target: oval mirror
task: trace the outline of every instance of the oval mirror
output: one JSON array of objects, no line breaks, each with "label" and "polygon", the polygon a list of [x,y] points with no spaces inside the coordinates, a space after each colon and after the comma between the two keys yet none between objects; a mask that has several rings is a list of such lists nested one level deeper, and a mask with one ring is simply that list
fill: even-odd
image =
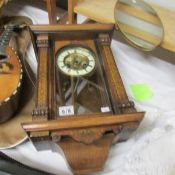
[{"label": "oval mirror", "polygon": [[123,33],[125,37],[132,45],[145,51],[150,51],[156,48],[162,42],[164,35],[164,31],[162,23],[159,17],[153,8],[142,0],[118,0],[115,7],[115,11],[114,16],[115,14],[116,28],[118,28]]}]

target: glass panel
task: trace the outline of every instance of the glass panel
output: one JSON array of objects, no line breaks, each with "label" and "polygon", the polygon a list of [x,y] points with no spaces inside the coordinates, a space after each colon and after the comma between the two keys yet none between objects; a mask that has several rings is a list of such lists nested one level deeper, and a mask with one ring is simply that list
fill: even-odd
[{"label": "glass panel", "polygon": [[115,18],[117,25],[126,38],[128,40],[135,46],[147,51],[153,50],[154,48],[160,44],[163,38],[164,34],[163,26],[160,19],[155,11],[149,5],[144,2],[140,0],[119,0],[116,5],[115,10]]},{"label": "glass panel", "polygon": [[71,115],[73,114],[78,115],[83,114],[103,112],[107,112],[111,111],[111,108],[104,80],[100,62],[97,56],[90,48],[79,45],[69,45],[60,49],[60,50],[56,56],[56,64],[57,98],[57,115]]}]

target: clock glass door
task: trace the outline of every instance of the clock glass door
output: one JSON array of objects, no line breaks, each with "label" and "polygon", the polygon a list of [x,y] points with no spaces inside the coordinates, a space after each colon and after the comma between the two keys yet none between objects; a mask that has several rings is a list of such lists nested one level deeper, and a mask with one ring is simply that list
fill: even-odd
[{"label": "clock glass door", "polygon": [[104,74],[101,62],[97,53],[89,47],[83,45],[77,44],[69,44],[57,50],[56,57],[56,87],[57,96],[56,94],[57,100],[57,116],[72,115],[89,114],[87,113],[111,112],[111,106],[107,90],[105,83]]}]

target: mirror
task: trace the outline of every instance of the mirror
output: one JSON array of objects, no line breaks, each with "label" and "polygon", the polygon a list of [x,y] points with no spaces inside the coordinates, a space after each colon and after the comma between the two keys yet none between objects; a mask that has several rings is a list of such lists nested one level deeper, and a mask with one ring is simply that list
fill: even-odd
[{"label": "mirror", "polygon": [[156,48],[162,42],[164,35],[164,31],[162,23],[159,17],[153,8],[142,0],[118,0],[118,2],[116,3],[114,15],[115,15],[116,27],[117,28],[121,31],[127,40],[130,44],[145,51],[150,51]]}]

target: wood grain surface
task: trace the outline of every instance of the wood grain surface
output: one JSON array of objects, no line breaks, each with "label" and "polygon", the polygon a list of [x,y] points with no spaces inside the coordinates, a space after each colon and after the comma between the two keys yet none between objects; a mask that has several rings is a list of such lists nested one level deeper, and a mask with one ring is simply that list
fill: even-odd
[{"label": "wood grain surface", "polygon": [[[114,8],[117,1],[118,0],[107,0],[109,1],[103,0],[86,0],[78,2],[74,9],[74,12],[86,16],[91,19],[101,23],[115,23],[114,14]],[[175,52],[175,34],[174,36],[175,27],[174,23],[175,19],[175,11],[170,10],[159,6],[154,4],[150,4],[155,11],[156,11],[160,18],[162,22],[164,29],[164,38],[161,45],[164,49]]]}]

